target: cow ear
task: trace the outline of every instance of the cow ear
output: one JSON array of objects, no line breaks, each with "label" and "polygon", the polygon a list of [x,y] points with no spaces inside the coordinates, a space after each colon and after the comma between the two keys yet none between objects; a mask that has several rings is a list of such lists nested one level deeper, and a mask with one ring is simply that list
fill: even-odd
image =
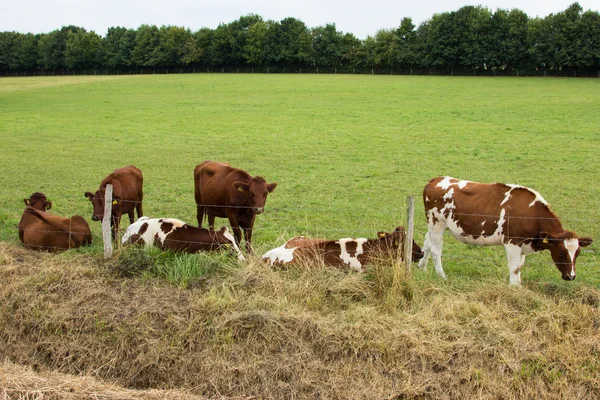
[{"label": "cow ear", "polygon": [[277,186],[277,183],[275,182],[272,183],[267,185],[268,192],[271,193],[274,191]]},{"label": "cow ear", "polygon": [[94,195],[90,192],[86,192],[85,191],[84,196],[87,198],[91,201],[92,200]]},{"label": "cow ear", "polygon": [[588,237],[581,237],[577,240],[579,240],[579,243],[580,247],[586,247],[592,244],[592,239]]},{"label": "cow ear", "polygon": [[241,192],[250,190],[249,189],[249,185],[244,183],[240,181],[237,181],[233,183],[234,190],[235,189]]},{"label": "cow ear", "polygon": [[114,195],[113,198],[112,203],[113,205],[117,205],[120,201],[121,203],[122,198],[120,196],[116,195]]},{"label": "cow ear", "polygon": [[52,202],[50,201],[48,201],[46,205],[46,210],[48,210],[52,208]]},{"label": "cow ear", "polygon": [[27,204],[27,206],[30,205],[30,199],[26,198],[24,198],[24,202],[26,206]]},{"label": "cow ear", "polygon": [[386,233],[382,231],[378,232],[377,235],[378,239],[384,239],[386,237]]}]

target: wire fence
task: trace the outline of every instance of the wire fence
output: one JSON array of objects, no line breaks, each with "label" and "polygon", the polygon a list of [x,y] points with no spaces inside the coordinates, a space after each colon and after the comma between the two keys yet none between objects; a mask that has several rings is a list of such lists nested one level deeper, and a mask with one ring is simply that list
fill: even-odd
[{"label": "wire fence", "polygon": [[[387,209],[376,209],[371,212],[380,216],[382,226],[374,227],[381,222],[373,221],[364,222],[351,229],[344,228],[342,224],[335,225],[319,226],[319,221],[315,220],[311,223],[308,219],[299,218],[297,224],[274,227],[263,227],[259,218],[256,225],[252,228],[253,232],[275,237],[272,247],[278,247],[292,237],[302,235],[308,237],[335,240],[340,238],[357,237],[376,238],[376,231],[392,232],[396,226],[403,226],[406,215],[404,205],[398,200],[398,206]],[[444,252],[443,260],[450,263],[465,262],[481,264],[492,263],[503,263],[504,252],[495,252],[496,256],[491,257],[481,252],[465,255],[463,250],[460,254],[455,254],[451,250]],[[565,229],[570,229],[568,225],[583,222],[588,226],[600,226],[600,218],[591,218],[587,216],[563,218],[508,216],[505,223],[510,227],[510,219],[541,221],[553,220],[560,221]],[[322,212],[336,213],[338,209],[324,207],[283,205],[271,207],[267,204],[264,211],[267,215],[273,213],[273,208],[279,211],[294,212],[299,215],[315,215],[322,216]],[[586,267],[599,265],[595,246],[581,249],[586,257],[580,257],[577,264]],[[189,208],[191,212],[195,214],[197,205],[209,208],[245,210],[255,208],[250,206],[229,206],[210,204],[201,204],[191,201]],[[29,229],[28,232],[36,232],[54,235],[61,234],[85,234],[85,231],[54,229],[50,227],[46,229]],[[455,216],[482,218],[499,221],[500,215],[475,213],[471,214],[457,212]],[[3,214],[13,214],[16,218],[24,212],[22,207],[1,208]],[[213,241],[183,240],[173,241],[193,245],[212,245]],[[523,241],[534,240],[539,238],[505,234],[508,238]],[[552,265],[557,264],[548,257],[542,260],[536,260],[537,263]],[[215,226],[216,233],[221,226],[229,226],[227,220],[221,220]],[[14,230],[14,238],[17,238],[17,226],[12,226],[5,225],[3,229]],[[50,250],[57,250],[56,246],[36,246],[41,249],[45,247]],[[76,198],[68,196],[60,199],[58,203],[65,200],[72,200]],[[120,200],[124,203],[139,203],[133,200]],[[123,223],[120,233],[122,234],[127,230]],[[364,215],[364,210],[358,209],[357,214]],[[457,247],[450,241],[446,241],[452,248]],[[415,241],[422,247],[423,243],[419,243],[420,239],[416,237]],[[583,236],[589,236],[587,232],[578,232]],[[187,222],[195,227],[197,221]],[[170,215],[156,217],[170,218]],[[425,225],[422,221],[417,225]],[[229,228],[229,232],[233,232],[233,228]],[[266,243],[261,243],[263,248]],[[127,213],[123,216],[127,219]],[[203,223],[204,228],[208,225]],[[81,200],[79,196],[75,199]]]},{"label": "wire fence", "polygon": [[135,75],[200,74],[234,74],[238,73],[251,74],[348,74],[375,75],[419,75],[442,76],[483,76],[500,77],[505,76],[520,77],[524,76],[537,77],[600,77],[600,68],[570,69],[531,69],[527,70],[480,68],[438,68],[416,67],[412,68],[376,67],[339,67],[329,66],[291,67],[269,66],[258,67],[238,66],[199,66],[193,67],[188,66],[184,67],[160,67],[110,68],[68,69],[16,71],[8,70],[0,70],[0,77],[63,76]]}]

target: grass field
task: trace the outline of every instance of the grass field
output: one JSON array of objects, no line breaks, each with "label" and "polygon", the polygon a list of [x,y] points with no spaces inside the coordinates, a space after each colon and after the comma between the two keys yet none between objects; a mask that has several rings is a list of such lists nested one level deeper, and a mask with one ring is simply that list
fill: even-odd
[{"label": "grass field", "polygon": [[[54,203],[54,212],[61,215],[81,214],[91,221],[91,206],[82,193],[97,188],[101,179],[114,169],[132,163],[144,171],[145,214],[155,217],[170,216],[194,223],[193,166],[206,159],[223,161],[280,184],[267,202],[267,212],[257,218],[254,243],[259,252],[297,234],[331,238],[369,236],[405,223],[405,196],[416,195],[416,239],[422,244],[426,226],[419,194],[430,177],[448,175],[470,180],[518,183],[539,190],[563,219],[565,227],[594,238],[600,237],[600,215],[597,203],[600,193],[600,79],[568,79],[321,75],[195,75],[25,78],[0,80],[0,182],[0,241],[17,242],[16,226],[23,208],[22,199],[35,191],[44,191]],[[448,238],[445,248],[445,264],[449,276],[507,278],[503,248],[469,248]],[[561,280],[546,253],[529,256],[523,278]],[[578,275],[585,283],[600,284],[596,254],[585,253],[580,258]],[[100,223],[91,223],[97,244],[92,251],[100,252]]]},{"label": "grass field", "polygon": [[[539,190],[568,228],[600,241],[600,79],[574,79],[316,75],[201,75],[74,77],[0,79],[0,397],[75,399],[95,396],[106,398],[320,398],[325,399],[600,398],[600,274],[596,243],[579,257],[576,282],[562,281],[547,252],[528,256],[521,289],[509,287],[504,249],[465,246],[448,237],[443,248],[447,281],[438,280],[432,268],[394,279],[389,263],[377,264],[364,275],[324,268],[272,269],[254,259],[243,265],[225,254],[175,255],[154,250],[118,249],[113,260],[101,260],[100,223],[91,223],[91,206],[82,193],[95,190],[103,177],[118,167],[134,163],[144,172],[144,212],[151,217],[170,216],[194,223],[193,168],[204,159],[224,161],[279,184],[256,223],[254,240],[257,255],[296,234],[330,238],[369,236],[405,223],[405,196],[416,195],[416,241],[422,244],[426,226],[420,194],[425,183],[434,176],[449,175],[469,180],[517,183]],[[35,191],[45,192],[54,203],[52,212],[61,215],[81,214],[90,222],[96,243],[90,248],[55,254],[30,252],[17,245],[17,225],[24,206],[23,199]]]}]

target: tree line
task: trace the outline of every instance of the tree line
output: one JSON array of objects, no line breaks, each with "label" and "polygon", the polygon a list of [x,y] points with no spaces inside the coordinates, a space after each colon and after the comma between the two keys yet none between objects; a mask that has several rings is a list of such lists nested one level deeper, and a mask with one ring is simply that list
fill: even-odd
[{"label": "tree line", "polygon": [[548,71],[558,74],[600,75],[600,14],[596,11],[584,11],[578,3],[573,3],[564,11],[541,18],[531,18],[519,9],[491,11],[483,6],[464,6],[456,11],[440,13],[416,27],[410,17],[403,18],[396,29],[382,29],[362,41],[350,33],[343,33],[332,24],[310,28],[302,21],[291,17],[280,21],[264,20],[260,15],[250,14],[214,29],[203,28],[195,32],[182,27],[143,25],[136,29],[110,27],[104,37],[78,26],[68,26],[43,34],[0,32],[0,72],[83,71],[101,70],[112,73],[161,68],[174,70],[242,68],[246,71],[251,68],[276,72],[308,71],[337,72],[362,72],[384,69],[392,71],[432,70],[456,73],[532,74],[536,71]]}]

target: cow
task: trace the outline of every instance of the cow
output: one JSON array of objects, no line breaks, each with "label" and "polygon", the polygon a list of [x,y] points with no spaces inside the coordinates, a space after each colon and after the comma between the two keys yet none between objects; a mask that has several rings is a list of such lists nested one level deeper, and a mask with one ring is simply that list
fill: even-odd
[{"label": "cow", "polygon": [[140,218],[134,223],[129,226],[122,238],[122,244],[144,244],[147,246],[154,246],[164,250],[171,250],[177,252],[195,253],[201,251],[212,251],[224,248],[228,246],[232,246],[236,253],[239,260],[242,261],[245,259],[231,234],[226,227],[222,227],[220,231],[209,231],[208,229],[196,227],[188,224],[180,220],[171,218],[150,218],[145,216]]},{"label": "cow", "polygon": [[198,226],[201,228],[205,213],[208,218],[209,229],[213,230],[215,217],[228,218],[234,233],[236,242],[240,245],[243,229],[247,252],[251,253],[251,245],[252,231],[256,215],[263,212],[268,194],[273,192],[278,183],[267,184],[264,178],[257,176],[253,177],[244,170],[234,168],[227,164],[213,161],[205,161],[195,167],[194,172],[195,196],[197,207],[197,216]]},{"label": "cow", "polygon": [[107,184],[112,184],[113,188],[112,214],[111,223],[113,240],[116,238],[119,227],[121,217],[124,213],[129,215],[130,224],[134,222],[134,210],[136,210],[138,218],[143,216],[142,206],[143,194],[142,190],[143,182],[142,172],[134,166],[130,165],[114,171],[101,181],[100,187],[95,193],[85,192],[85,197],[91,201],[93,206],[92,221],[102,221],[104,214],[104,202],[106,187]]},{"label": "cow", "polygon": [[40,211],[46,211],[52,209],[52,202],[48,200],[44,193],[38,192],[34,192],[29,198],[25,198],[24,201],[25,205],[33,208]]},{"label": "cow", "polygon": [[520,185],[499,183],[488,184],[461,180],[446,176],[431,179],[424,188],[423,195],[425,210],[428,226],[424,246],[424,256],[418,265],[425,270],[430,253],[433,257],[436,271],[441,278],[446,278],[441,261],[443,234],[447,228],[454,237],[463,243],[480,246],[503,245],[506,252],[511,285],[521,286],[520,273],[527,254],[549,249],[552,258],[564,280],[572,281],[576,278],[575,263],[581,247],[589,246],[592,242],[591,238],[578,236],[575,232],[563,229],[559,218],[550,208],[548,203],[537,191]]},{"label": "cow", "polygon": [[[302,236],[292,238],[283,245],[267,252],[261,258],[273,265],[281,265],[293,263],[303,263],[318,262],[328,266],[341,267],[348,267],[355,272],[362,272],[364,266],[370,264],[376,259],[397,257],[399,247],[402,253],[405,236],[404,227],[397,227],[392,233],[378,232],[376,239],[358,238],[344,238],[336,240],[316,239],[309,239]],[[420,260],[422,256],[421,248],[413,240],[412,255],[414,261]]]},{"label": "cow", "polygon": [[48,201],[45,195],[40,192],[35,192],[28,198],[24,199],[26,207],[18,225],[18,232],[20,241],[26,248],[36,250],[44,250],[52,252],[67,250],[71,248],[76,248],[85,245],[91,245],[92,241],[91,232],[89,226],[83,217],[77,215],[70,218],[61,217],[45,212],[52,207],[52,203]]}]

